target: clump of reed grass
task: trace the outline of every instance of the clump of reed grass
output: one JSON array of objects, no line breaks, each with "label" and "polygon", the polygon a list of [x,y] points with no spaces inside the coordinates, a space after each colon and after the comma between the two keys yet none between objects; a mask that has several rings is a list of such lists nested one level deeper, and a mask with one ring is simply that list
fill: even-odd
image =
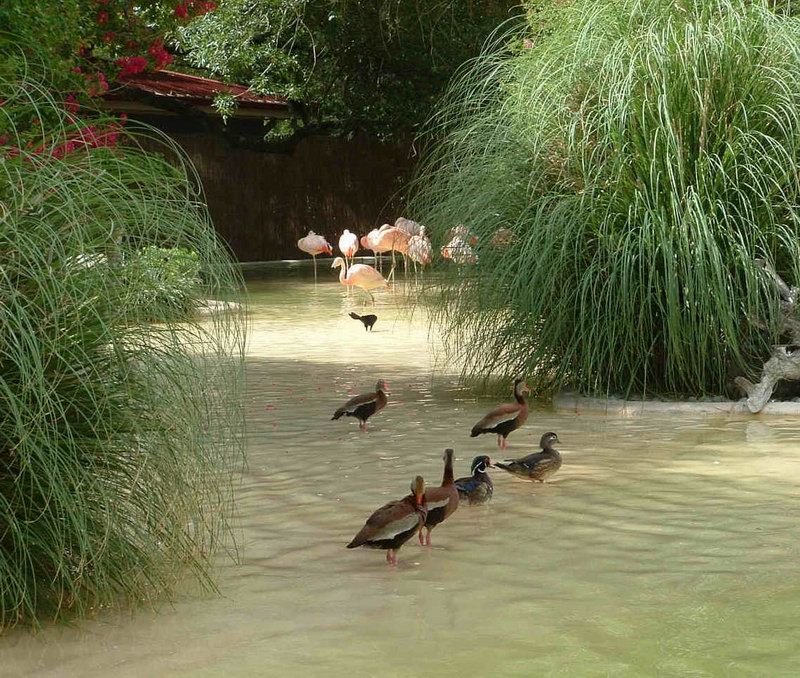
[{"label": "clump of reed grass", "polygon": [[[800,22],[758,0],[578,0],[552,10],[546,27],[538,25],[532,48],[523,47],[519,32],[480,56],[455,82],[428,131],[439,141],[430,149],[415,184],[414,214],[431,227],[442,245],[446,230],[461,222],[478,236],[478,264],[449,277],[437,305],[450,357],[464,362],[466,377],[528,373],[541,391],[570,385],[591,393],[655,392],[665,394],[731,393],[731,376],[756,370],[776,335],[777,296],[754,259],[765,258],[788,280],[799,282]],[[506,248],[490,246],[491,233],[500,228],[513,230],[514,243]]]},{"label": "clump of reed grass", "polygon": [[[37,81],[0,74],[0,230],[0,549],[0,628],[85,613],[94,607],[168,598],[188,575],[213,588],[209,570],[212,557],[228,542],[232,473],[242,449],[240,400],[244,329],[240,315],[227,313],[203,319],[176,312],[171,286],[154,291],[155,282],[170,278],[157,271],[141,274],[152,247],[190,251],[199,273],[187,288],[195,298],[236,299],[242,286],[231,257],[216,237],[193,169],[177,148],[162,137],[161,145],[170,158],[141,149],[141,138],[151,145],[156,131],[129,124],[124,131],[100,116],[86,121],[66,112]],[[98,142],[97,135],[112,131],[115,143]]]}]

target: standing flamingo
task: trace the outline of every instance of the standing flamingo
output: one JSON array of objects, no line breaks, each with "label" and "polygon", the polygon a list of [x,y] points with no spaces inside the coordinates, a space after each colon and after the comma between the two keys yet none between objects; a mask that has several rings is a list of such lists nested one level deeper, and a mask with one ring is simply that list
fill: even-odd
[{"label": "standing flamingo", "polygon": [[340,257],[336,257],[332,264],[332,268],[340,268],[339,280],[342,285],[349,286],[354,286],[359,287],[366,292],[374,303],[374,297],[371,290],[382,287],[388,287],[388,283],[378,271],[371,266],[364,264],[356,264],[347,269],[345,261]]},{"label": "standing flamingo", "polygon": [[469,244],[460,237],[456,236],[445,246],[441,250],[442,257],[453,260],[456,264],[473,264],[477,262],[477,258]]},{"label": "standing flamingo", "polygon": [[419,235],[424,228],[421,224],[403,217],[398,217],[395,222],[394,226],[405,232],[410,236]]},{"label": "standing flamingo", "polygon": [[412,260],[414,267],[415,279],[417,274],[417,264],[423,267],[431,263],[432,255],[432,248],[431,243],[425,234],[425,227],[421,226],[419,234],[410,237],[408,247],[408,257]]},{"label": "standing flamingo", "polygon": [[373,229],[367,234],[361,237],[360,242],[362,248],[371,250],[373,254],[375,265],[380,268],[379,255],[375,248],[376,240],[380,229]]},{"label": "standing flamingo", "polygon": [[396,266],[395,252],[401,253],[404,257],[408,250],[409,236],[406,232],[396,227],[383,225],[379,231],[375,239],[375,251],[380,252],[392,252],[392,265],[388,279],[393,279]]},{"label": "standing flamingo", "polygon": [[315,234],[313,231],[309,231],[308,235],[298,240],[297,245],[300,250],[312,255],[314,262],[314,267],[315,283],[317,279],[316,255],[326,253],[332,256],[333,252],[331,245],[327,241],[324,236]]},{"label": "standing flamingo", "polygon": [[340,236],[338,245],[348,265],[352,265],[352,260],[359,248],[359,240],[357,235],[345,229],[341,236]]}]

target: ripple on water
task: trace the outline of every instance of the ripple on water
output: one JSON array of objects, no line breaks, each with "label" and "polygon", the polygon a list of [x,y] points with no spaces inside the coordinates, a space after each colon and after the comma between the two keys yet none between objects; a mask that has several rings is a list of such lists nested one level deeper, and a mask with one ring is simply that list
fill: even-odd
[{"label": "ripple on water", "polygon": [[[158,615],[103,618],[68,628],[49,629],[35,638],[16,632],[2,641],[4,670],[15,676],[309,676],[483,676],[800,675],[800,665],[792,632],[800,609],[800,587],[797,583],[800,459],[797,425],[793,419],[659,417],[611,418],[534,410],[526,426],[510,436],[511,448],[500,455],[491,436],[469,438],[470,426],[495,403],[459,387],[453,374],[434,375],[424,311],[418,307],[410,321],[400,295],[378,294],[376,331],[369,333],[345,314],[361,304],[335,284],[295,280],[254,284],[247,378],[248,463],[237,489],[240,563],[221,567],[222,598],[186,599]],[[381,552],[343,548],[374,508],[407,493],[412,476],[421,473],[429,483],[439,484],[444,447],[456,449],[456,475],[466,475],[474,455],[520,456],[533,451],[545,429],[560,433],[565,464],[550,484],[531,483],[494,470],[495,496],[490,506],[463,507],[433,533],[434,547],[428,550],[411,541],[400,552],[400,567],[387,568]],[[329,421],[334,409],[352,395],[371,389],[379,376],[390,381],[390,405],[370,422],[370,433],[359,433],[354,419]]]}]

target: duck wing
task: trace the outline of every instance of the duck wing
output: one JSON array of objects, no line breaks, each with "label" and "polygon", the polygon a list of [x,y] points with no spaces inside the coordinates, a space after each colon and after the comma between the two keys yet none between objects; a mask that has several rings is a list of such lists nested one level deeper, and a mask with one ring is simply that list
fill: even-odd
[{"label": "duck wing", "polygon": [[515,460],[506,460],[503,462],[494,462],[498,467],[511,472],[529,472],[545,460],[552,458],[552,455],[545,452],[537,452]]},{"label": "duck wing", "polygon": [[495,408],[487,414],[478,422],[472,427],[472,436],[477,435],[477,432],[486,429],[491,429],[503,423],[517,418],[520,413],[522,406],[518,403],[506,403]]},{"label": "duck wing", "polygon": [[481,484],[481,481],[472,476],[460,478],[455,480],[454,483],[459,492],[463,494],[469,494],[475,492]]},{"label": "duck wing", "polygon": [[336,410],[332,418],[332,420],[338,419],[346,414],[352,414],[359,407],[377,400],[379,396],[377,392],[371,392],[373,393],[362,394],[350,399],[342,406]]},{"label": "duck wing", "polygon": [[365,524],[346,548],[354,548],[370,542],[389,539],[423,524],[425,511],[418,510],[410,497],[400,500],[392,501],[377,509],[367,520]]}]

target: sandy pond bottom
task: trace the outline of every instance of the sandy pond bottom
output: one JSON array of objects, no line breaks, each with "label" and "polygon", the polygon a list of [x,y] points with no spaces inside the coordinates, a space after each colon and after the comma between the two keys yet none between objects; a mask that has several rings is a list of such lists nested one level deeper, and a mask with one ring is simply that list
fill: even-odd
[{"label": "sandy pond bottom", "polygon": [[[18,630],[0,640],[0,676],[226,676],[795,676],[800,675],[800,571],[800,434],[797,419],[771,417],[695,418],[685,415],[626,418],[533,411],[526,427],[511,436],[511,456],[530,452],[544,430],[558,431],[566,462],[551,484],[533,485],[495,470],[495,499],[488,507],[464,507],[434,532],[432,549],[410,543],[400,551],[398,568],[387,567],[381,552],[343,548],[374,508],[402,495],[417,472],[438,484],[444,447],[455,447],[458,475],[466,475],[473,455],[495,452],[492,437],[469,439],[469,428],[496,401],[476,398],[445,373],[434,377],[423,313],[408,317],[399,294],[381,293],[375,311],[380,318],[371,335],[344,313],[361,304],[322,274],[319,286],[300,279],[252,283],[253,316],[248,368],[248,466],[239,488],[241,563],[220,565],[221,597],[188,598],[157,613],[110,614],[67,627],[51,627],[34,636]],[[379,376],[389,380],[393,396],[365,435],[351,419],[329,422],[333,409],[349,395],[369,389]]]}]

